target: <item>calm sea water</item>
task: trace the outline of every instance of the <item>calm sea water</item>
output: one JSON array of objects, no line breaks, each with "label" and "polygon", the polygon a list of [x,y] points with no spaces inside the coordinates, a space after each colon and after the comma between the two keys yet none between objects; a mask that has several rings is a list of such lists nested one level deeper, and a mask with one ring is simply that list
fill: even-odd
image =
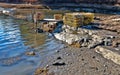
[{"label": "calm sea water", "polygon": [[[17,22],[13,18],[1,15],[0,16],[0,75],[32,75],[37,67],[45,64],[41,62],[43,61],[41,60],[45,60],[46,56],[50,56],[54,51],[59,49],[63,47],[64,45],[60,43],[61,42],[55,40],[51,35],[41,34],[30,33],[28,30],[27,26],[23,25],[21,25]],[[36,55],[34,56],[29,56],[25,53],[30,51],[35,51],[36,53]]]}]

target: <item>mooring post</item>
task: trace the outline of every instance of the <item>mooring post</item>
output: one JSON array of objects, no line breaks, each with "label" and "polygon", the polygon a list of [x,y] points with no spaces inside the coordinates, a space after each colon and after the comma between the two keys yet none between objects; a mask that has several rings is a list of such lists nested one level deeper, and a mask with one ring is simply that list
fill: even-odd
[{"label": "mooring post", "polygon": [[36,20],[35,30],[36,28],[36,33],[38,33],[37,25],[38,23]]},{"label": "mooring post", "polygon": [[36,15],[37,16],[35,12],[33,18],[34,24],[34,28],[36,32],[38,32],[37,27],[37,23],[38,25],[37,21],[38,22]]}]

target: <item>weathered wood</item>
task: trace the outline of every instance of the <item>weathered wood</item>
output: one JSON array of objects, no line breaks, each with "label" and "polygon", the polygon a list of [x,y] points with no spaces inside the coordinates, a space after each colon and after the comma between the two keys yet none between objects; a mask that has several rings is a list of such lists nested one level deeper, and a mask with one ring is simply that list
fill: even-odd
[{"label": "weathered wood", "polygon": [[63,22],[63,20],[59,20],[51,19],[44,19],[40,21],[42,21],[53,22]]},{"label": "weathered wood", "polygon": [[33,19],[35,26],[36,32],[38,32],[37,25],[38,27],[38,22],[39,20],[43,20],[44,16],[44,14],[40,12],[36,12],[38,13],[34,13],[33,18]]}]

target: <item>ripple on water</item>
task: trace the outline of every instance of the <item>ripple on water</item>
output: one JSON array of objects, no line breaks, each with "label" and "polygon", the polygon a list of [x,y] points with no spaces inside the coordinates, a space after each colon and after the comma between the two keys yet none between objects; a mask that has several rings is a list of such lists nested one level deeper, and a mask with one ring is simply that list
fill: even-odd
[{"label": "ripple on water", "polygon": [[[64,45],[59,43],[59,42],[54,39],[51,35],[40,34],[36,34],[30,33],[26,30],[28,30],[26,26],[27,25],[20,25],[15,22],[15,20],[9,17],[0,16],[0,74],[5,75],[24,75],[29,74],[29,75],[33,73],[36,68],[40,65],[41,65],[43,59],[44,61],[47,55],[48,56],[50,55],[57,50],[63,47]],[[37,55],[33,56],[29,56],[25,55],[26,52],[30,51],[33,50],[35,51]]]}]

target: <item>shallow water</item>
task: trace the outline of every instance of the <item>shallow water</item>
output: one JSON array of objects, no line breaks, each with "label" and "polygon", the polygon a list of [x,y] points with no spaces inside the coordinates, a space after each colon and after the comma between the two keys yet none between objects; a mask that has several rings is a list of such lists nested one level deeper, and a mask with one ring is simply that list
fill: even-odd
[{"label": "shallow water", "polygon": [[[45,60],[46,56],[49,56],[57,50],[63,48],[64,45],[60,43],[60,42],[56,40],[50,35],[46,34],[42,34],[38,33],[39,34],[29,32],[27,26],[23,25],[21,25],[15,20],[10,17],[5,16],[1,15],[3,16],[0,15],[0,75],[33,75],[33,74],[35,70],[38,66],[42,66],[46,63],[42,63],[43,60]],[[28,52],[30,51],[35,51],[36,53],[36,55],[34,56],[29,56],[24,53]]]}]

